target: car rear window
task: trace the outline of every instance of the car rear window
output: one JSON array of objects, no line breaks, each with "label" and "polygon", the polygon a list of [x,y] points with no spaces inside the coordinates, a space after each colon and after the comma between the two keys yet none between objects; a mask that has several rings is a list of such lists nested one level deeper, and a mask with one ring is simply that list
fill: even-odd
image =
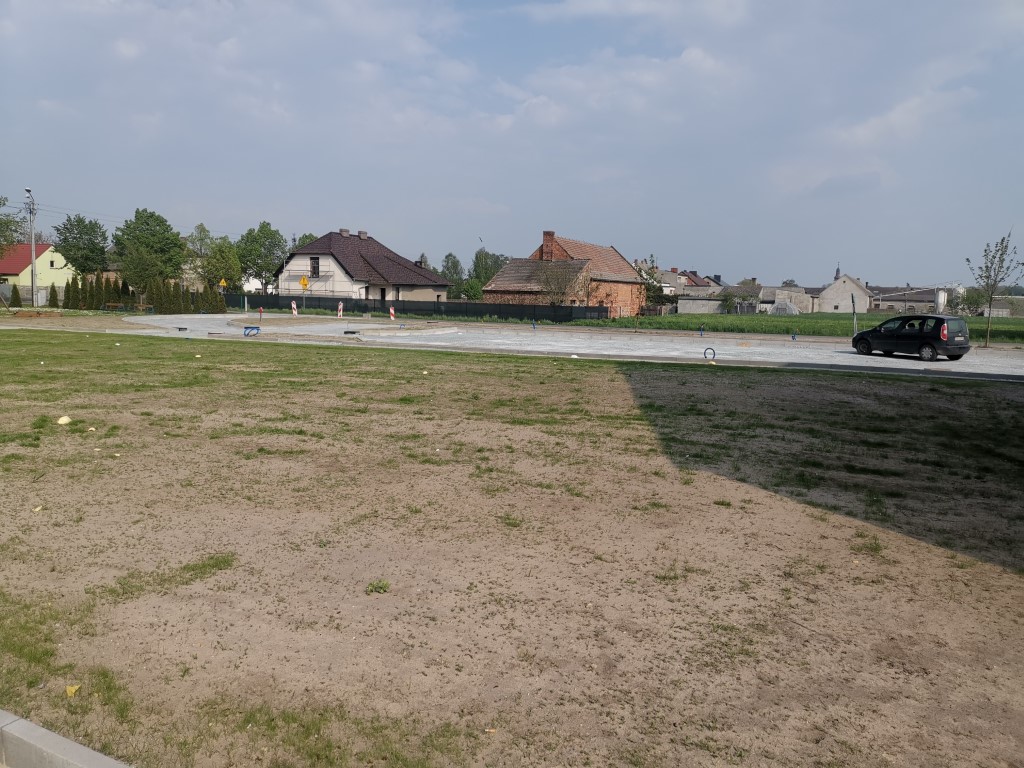
[{"label": "car rear window", "polygon": [[964,319],[958,318],[947,320],[948,330],[949,334],[962,335],[967,334],[967,325]]}]

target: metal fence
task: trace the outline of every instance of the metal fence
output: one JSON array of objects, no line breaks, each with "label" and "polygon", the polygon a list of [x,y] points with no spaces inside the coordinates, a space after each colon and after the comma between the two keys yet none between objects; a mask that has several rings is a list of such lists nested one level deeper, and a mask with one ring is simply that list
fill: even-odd
[{"label": "metal fence", "polygon": [[345,314],[388,313],[393,306],[397,316],[427,316],[442,319],[471,318],[492,318],[504,320],[531,320],[555,322],[566,322],[583,319],[605,319],[609,317],[609,308],[604,306],[573,306],[527,305],[453,301],[442,302],[430,301],[359,299],[316,296],[226,294],[225,298],[229,308],[243,308],[247,299],[250,310],[259,308],[289,310],[294,300],[298,308],[336,312],[341,301]]}]

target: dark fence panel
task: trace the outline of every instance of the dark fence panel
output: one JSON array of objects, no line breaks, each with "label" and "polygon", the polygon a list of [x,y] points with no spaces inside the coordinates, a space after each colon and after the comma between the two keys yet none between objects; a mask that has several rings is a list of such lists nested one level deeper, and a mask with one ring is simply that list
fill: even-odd
[{"label": "dark fence panel", "polygon": [[498,304],[494,303],[451,301],[446,302],[401,300],[387,301],[317,296],[259,295],[226,294],[228,308],[242,308],[247,297],[249,309],[290,309],[293,300],[299,308],[324,310],[336,313],[339,301],[343,302],[344,314],[387,313],[393,305],[397,316],[407,315],[428,316],[439,318],[494,318],[504,320],[531,320],[555,322],[566,322],[582,319],[606,319],[609,315],[609,308],[601,306],[565,306]]}]

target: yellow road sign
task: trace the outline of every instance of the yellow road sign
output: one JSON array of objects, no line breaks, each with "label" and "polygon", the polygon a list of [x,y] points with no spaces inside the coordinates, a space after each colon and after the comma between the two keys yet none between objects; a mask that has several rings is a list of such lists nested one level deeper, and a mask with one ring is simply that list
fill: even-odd
[{"label": "yellow road sign", "polygon": [[223,288],[226,288],[228,284],[227,284],[226,280],[222,278],[219,282],[219,286]]},{"label": "yellow road sign", "polygon": [[304,275],[302,275],[299,282],[303,290],[307,289],[309,284],[308,278]]}]

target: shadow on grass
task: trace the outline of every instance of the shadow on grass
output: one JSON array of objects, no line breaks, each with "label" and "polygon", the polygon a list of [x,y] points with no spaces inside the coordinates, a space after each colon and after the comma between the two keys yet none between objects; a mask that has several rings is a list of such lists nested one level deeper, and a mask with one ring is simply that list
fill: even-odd
[{"label": "shadow on grass", "polygon": [[868,521],[902,533],[1024,574],[1024,387],[1013,384],[766,369],[622,364],[622,372],[670,458],[680,468],[709,471],[742,482],[750,483],[821,509]]}]

